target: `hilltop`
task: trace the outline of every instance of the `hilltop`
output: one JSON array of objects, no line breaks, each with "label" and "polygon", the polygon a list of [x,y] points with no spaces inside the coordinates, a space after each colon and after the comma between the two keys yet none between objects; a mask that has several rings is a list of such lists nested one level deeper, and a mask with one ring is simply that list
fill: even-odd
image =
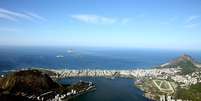
[{"label": "hilltop", "polygon": [[90,90],[94,89],[95,87],[92,83],[82,82],[81,81],[72,85],[66,85],[60,84],[50,78],[48,74],[44,73],[44,71],[34,70],[21,70],[23,71],[18,71],[8,74],[4,77],[1,77],[0,80],[0,97],[1,101],[40,101],[65,99],[69,99],[74,96],[87,92]]},{"label": "hilltop", "polygon": [[0,80],[0,92],[17,93],[19,94],[17,95],[25,94],[29,94],[27,95],[33,94],[37,95],[41,93],[45,92],[51,89],[55,89],[61,87],[63,87],[62,86],[52,80],[48,75],[41,72],[37,70],[28,70],[26,71],[21,71],[13,73],[4,78]]},{"label": "hilltop", "polygon": [[160,65],[160,68],[181,68],[182,74],[188,74],[193,72],[197,70],[198,68],[199,70],[199,64],[196,62],[194,60],[191,56],[184,54],[182,56],[178,57],[178,58],[171,61],[167,63]]}]

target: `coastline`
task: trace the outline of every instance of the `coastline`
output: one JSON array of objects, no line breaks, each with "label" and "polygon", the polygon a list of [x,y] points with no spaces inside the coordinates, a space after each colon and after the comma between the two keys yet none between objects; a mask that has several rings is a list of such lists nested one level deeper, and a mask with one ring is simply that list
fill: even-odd
[{"label": "coastline", "polygon": [[[69,70],[71,69],[57,70],[51,69],[50,71],[55,72],[53,73],[57,74],[50,77],[57,79],[62,78],[81,77],[104,77],[109,79],[122,78],[134,79],[134,85],[142,91],[144,92],[144,96],[149,99],[152,100],[161,100],[161,101],[165,100],[169,101],[174,100],[189,100],[187,99],[182,99],[178,98],[175,96],[177,92],[176,92],[178,87],[188,88],[191,85],[197,84],[197,83],[201,82],[201,79],[199,82],[196,78],[198,77],[194,75],[200,72],[194,72],[191,74],[189,74],[185,75],[181,74],[181,68],[153,68],[151,69],[144,69],[124,70],[99,70],[101,69],[95,70],[86,69],[78,70]],[[140,81],[142,82],[137,82]]]},{"label": "coastline", "polygon": [[[147,87],[138,86],[141,85],[145,84],[148,82],[138,83],[137,85],[138,80],[141,80],[145,78],[150,80],[154,78],[156,79],[158,78],[163,79],[167,79],[168,76],[173,76],[180,72],[180,69],[176,68],[163,68],[157,69],[159,68],[154,68],[152,69],[144,69],[126,70],[99,70],[101,69],[95,70],[91,70],[87,69],[83,70],[66,70],[68,69],[61,70],[57,70],[51,69],[50,71],[54,72],[56,74],[51,76],[54,79],[70,78],[79,77],[104,77],[110,79],[120,78],[124,78],[133,79],[134,81],[133,85],[134,85],[142,91],[144,92],[143,96],[151,100],[158,100],[159,98],[155,96],[158,96],[157,93],[152,93],[152,91],[145,89]],[[167,75],[164,75],[165,74]]]},{"label": "coastline", "polygon": [[164,68],[156,69],[158,68],[155,68],[151,69],[141,69],[125,70],[109,70],[93,69],[94,70],[86,69],[79,70],[69,69],[64,69],[60,70],[52,69],[46,69],[44,70],[48,70],[55,73],[56,75],[50,77],[57,78],[74,77],[115,77],[132,78],[137,78],[148,77],[152,77],[163,76],[163,74],[172,75],[174,75],[181,71],[180,70],[176,68]]},{"label": "coastline", "polygon": [[[196,72],[193,73],[192,76],[186,75],[181,75],[181,68],[158,68],[142,69],[122,70],[111,70],[91,69],[83,69],[79,70],[71,69],[53,69],[35,68],[30,68],[27,70],[32,69],[36,69],[48,74],[53,80],[63,79],[64,78],[83,77],[104,77],[110,79],[121,78],[125,78],[132,79],[134,80],[133,85],[134,85],[142,91],[144,92],[144,96],[149,99],[152,100],[161,100],[170,99],[166,101],[176,100],[175,95],[178,86],[187,87],[188,87],[193,84],[195,84],[201,81],[197,81],[195,78],[194,74],[196,74]],[[164,88],[160,85],[163,85],[168,87]],[[15,72],[15,70],[13,70],[9,72]],[[25,68],[22,70],[26,70]],[[16,70],[19,71],[21,70]]]},{"label": "coastline", "polygon": [[[46,73],[50,73],[48,75],[54,80],[63,79],[61,78],[85,77],[104,77],[109,79],[122,78],[134,79],[135,80],[143,78],[153,78],[160,77],[165,79],[167,77],[162,77],[165,75],[163,75],[164,73],[170,75],[174,75],[180,71],[179,69],[169,68],[165,68],[157,69],[159,68],[147,69],[143,69],[125,70],[104,70],[96,69],[98,70],[93,69],[93,70],[88,69],[78,70],[64,69],[58,70],[52,69],[34,68],[32,69],[36,69],[42,71]],[[157,99],[153,99],[151,96],[147,96],[147,91],[145,91],[134,82],[133,84],[142,91],[144,92],[144,96],[149,99],[151,100],[155,100]],[[16,72],[13,70],[9,72]],[[22,69],[25,70],[27,69]],[[16,70],[19,71],[21,70]]]}]

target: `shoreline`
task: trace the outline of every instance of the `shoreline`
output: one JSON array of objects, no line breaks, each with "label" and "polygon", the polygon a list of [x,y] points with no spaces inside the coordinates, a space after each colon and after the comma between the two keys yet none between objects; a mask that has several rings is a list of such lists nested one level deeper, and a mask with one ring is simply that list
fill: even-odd
[{"label": "shoreline", "polygon": [[[157,96],[156,94],[152,94],[149,90],[144,90],[144,88],[137,85],[136,82],[139,79],[147,78],[150,79],[154,78],[167,79],[167,74],[169,76],[173,76],[180,72],[180,69],[176,68],[156,68],[152,69],[144,69],[126,70],[99,70],[101,69],[95,70],[84,69],[80,70],[69,70],[71,69],[57,70],[51,69],[50,71],[54,72],[57,75],[51,76],[51,77],[55,79],[69,78],[84,77],[102,77],[110,79],[121,78],[129,79],[133,79],[134,80],[133,85],[134,85],[143,92],[143,96],[151,100],[158,100],[158,97],[157,99],[153,96]],[[165,73],[166,75],[164,75]],[[146,83],[145,81],[144,83]]]},{"label": "shoreline", "polygon": [[[195,81],[195,79],[193,78],[189,78],[189,76],[187,75],[181,75],[181,68],[159,68],[143,69],[123,70],[111,70],[91,69],[83,69],[79,70],[75,69],[53,69],[35,68],[27,68],[32,70],[34,69],[39,70],[43,72],[48,74],[52,79],[56,80],[65,78],[82,77],[104,77],[110,79],[120,78],[135,79],[133,84],[142,91],[144,92],[143,96],[151,100],[170,99],[166,101],[171,101],[172,97],[174,101],[176,90],[177,90],[177,86],[182,86],[187,87],[192,84],[195,84],[201,81]],[[169,93],[167,88],[164,89],[163,90],[161,85],[163,82],[169,86],[167,87],[171,87],[170,92],[172,93]],[[161,82],[161,84],[156,84],[159,82]],[[13,70],[9,72],[15,72]],[[185,84],[183,84],[179,82],[183,82]],[[139,81],[143,81],[141,82],[139,84]],[[26,69],[21,69],[24,70],[28,70]],[[19,71],[21,70],[17,70],[15,71]],[[174,91],[172,90],[173,88],[174,90]],[[150,85],[151,83],[151,87]],[[154,91],[153,89],[154,87]]]},{"label": "shoreline", "polygon": [[80,70],[68,69],[69,70],[65,69],[63,70],[47,69],[47,70],[52,72],[56,74],[56,75],[50,77],[57,78],[75,77],[100,77],[113,78],[117,77],[130,78],[136,78],[153,77],[160,77],[165,79],[167,77],[163,77],[164,75],[165,74],[169,76],[175,75],[180,72],[180,69],[174,68],[161,68],[159,69],[156,68],[152,69],[141,69],[125,70],[103,70],[99,69],[95,70],[84,69]]},{"label": "shoreline", "polygon": [[[86,69],[78,70],[67,69],[61,70],[55,70],[51,69],[51,71],[55,73],[57,75],[51,77],[56,79],[61,78],[82,77],[103,77],[111,79],[120,78],[122,78],[135,79],[133,84],[142,91],[144,92],[144,97],[148,98],[148,99],[156,101],[161,100],[161,101],[165,100],[169,101],[174,100],[187,100],[185,99],[179,99],[176,97],[175,96],[177,89],[178,86],[188,87],[193,84],[195,84],[201,81],[197,81],[193,75],[191,74],[190,78],[189,79],[189,75],[184,75],[180,74],[181,72],[181,68],[154,68],[152,69],[144,69],[124,70],[99,70],[101,69],[95,70]],[[135,83],[139,81],[138,80],[143,82],[140,83]],[[156,83],[161,82],[158,84]],[[162,87],[165,86],[165,88]]]},{"label": "shoreline", "polygon": [[39,70],[46,73],[51,76],[51,77],[55,79],[59,78],[74,77],[100,77],[113,78],[117,77],[130,78],[135,78],[152,77],[159,77],[159,76],[163,78],[164,74],[166,74],[166,76],[170,76],[175,75],[180,72],[181,72],[180,68],[157,68],[139,69],[120,69],[122,70],[118,69],[117,70],[113,69],[109,70],[110,69],[55,69],[37,68],[21,68],[23,69],[16,70],[12,69],[12,70],[3,71],[0,73],[5,73],[5,74],[11,72],[11,73],[13,72],[25,70]]}]

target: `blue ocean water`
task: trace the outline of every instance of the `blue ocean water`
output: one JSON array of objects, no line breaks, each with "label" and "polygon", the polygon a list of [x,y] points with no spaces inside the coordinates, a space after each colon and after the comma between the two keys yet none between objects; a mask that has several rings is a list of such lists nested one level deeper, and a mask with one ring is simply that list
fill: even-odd
[{"label": "blue ocean water", "polygon": [[[178,57],[183,54],[188,54],[192,56],[196,60],[200,62],[201,58],[201,52],[197,51],[198,52],[186,51],[172,51],[164,50],[142,49],[127,49],[107,48],[75,47],[0,47],[0,71],[8,70],[13,69],[30,68],[35,67],[49,68],[58,69],[126,69],[147,68],[151,68],[167,62]],[[145,101],[149,100],[143,97],[143,92],[136,88],[134,84],[134,80],[130,79],[124,79],[120,78],[112,80],[104,78],[72,78],[74,79],[65,78],[59,82],[66,83],[75,83],[75,81],[83,80],[95,82],[97,90],[94,92],[83,95],[71,100],[73,101]]]},{"label": "blue ocean water", "polygon": [[17,69],[22,68],[41,67],[45,68],[64,69],[127,69],[146,68],[150,68],[164,63],[176,58],[185,53],[191,55],[195,60],[200,61],[201,59],[201,52],[179,51],[158,50],[148,49],[130,49],[108,48],[102,48],[82,47],[0,47],[0,70]]}]

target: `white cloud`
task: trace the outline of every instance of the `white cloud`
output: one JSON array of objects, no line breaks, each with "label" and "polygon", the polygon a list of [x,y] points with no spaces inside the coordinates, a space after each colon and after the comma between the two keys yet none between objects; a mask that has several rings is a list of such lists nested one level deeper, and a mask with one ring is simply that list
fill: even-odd
[{"label": "white cloud", "polygon": [[0,9],[0,18],[12,21],[17,21],[21,19],[23,20],[27,20],[35,22],[38,21],[42,21],[47,20],[45,18],[40,16],[37,14],[29,12],[25,13],[14,12],[14,11],[9,10],[1,8]]},{"label": "white cloud", "polygon": [[30,12],[26,12],[26,14],[33,18],[43,21],[47,21],[47,19],[35,13]]},{"label": "white cloud", "polygon": [[195,20],[199,18],[200,18],[200,16],[194,15],[193,16],[189,16],[186,20],[186,23],[190,23]]},{"label": "white cloud", "polygon": [[96,15],[82,14],[74,14],[76,15],[71,15],[71,16],[73,19],[81,21],[86,23],[101,24],[112,24],[118,21],[117,20],[117,19],[109,17],[100,16]]},{"label": "white cloud", "polygon": [[1,8],[0,9],[0,13],[2,13],[12,17],[25,19],[29,20],[33,20],[33,18],[29,16],[22,13],[20,13],[8,10]]},{"label": "white cloud", "polygon": [[0,19],[3,19],[13,21],[17,21],[17,19],[9,15],[8,15],[1,13],[0,14]]}]

